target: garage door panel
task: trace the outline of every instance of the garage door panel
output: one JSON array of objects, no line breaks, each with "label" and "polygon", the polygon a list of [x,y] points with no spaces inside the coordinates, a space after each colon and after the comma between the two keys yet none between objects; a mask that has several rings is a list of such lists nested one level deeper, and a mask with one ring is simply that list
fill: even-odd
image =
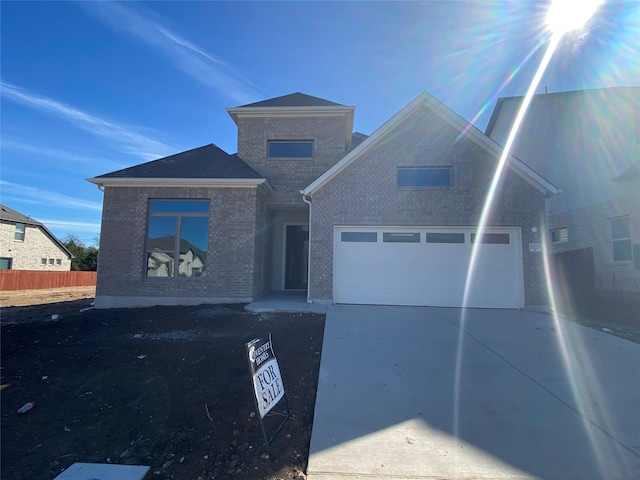
[{"label": "garage door panel", "polygon": [[[351,230],[347,227],[338,227],[335,234],[334,253],[334,302],[340,303],[405,305],[462,306],[465,292],[465,284],[473,246],[470,242],[471,235],[476,230],[471,227],[413,227],[405,233],[399,228],[390,236],[388,228],[366,227],[368,232],[377,231],[377,242],[342,242],[341,232]],[[495,240],[508,243],[481,243],[475,259],[472,281],[467,296],[467,306],[497,308],[519,308],[523,306],[523,283],[520,257],[518,253],[521,246],[518,228],[488,228],[484,241]],[[426,238],[433,240],[452,239],[466,243],[426,243]],[[395,241],[404,237],[414,242],[419,238],[420,243],[406,243]],[[446,232],[446,235],[428,235],[430,232]],[[342,238],[358,238],[357,235],[348,234]],[[383,242],[384,238],[393,238],[394,242]]]}]

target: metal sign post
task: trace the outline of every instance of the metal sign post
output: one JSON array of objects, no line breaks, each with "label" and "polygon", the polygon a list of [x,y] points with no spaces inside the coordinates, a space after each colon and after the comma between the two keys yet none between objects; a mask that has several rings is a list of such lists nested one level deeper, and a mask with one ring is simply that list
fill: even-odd
[{"label": "metal sign post", "polygon": [[[252,340],[246,344],[249,366],[253,382],[256,404],[259,415],[262,430],[267,448],[290,417],[290,412],[279,367],[272,346],[271,333],[266,336]],[[285,417],[270,438],[267,434],[264,419],[270,412],[272,416],[277,413]],[[271,412],[271,410],[284,399],[285,412]]]}]

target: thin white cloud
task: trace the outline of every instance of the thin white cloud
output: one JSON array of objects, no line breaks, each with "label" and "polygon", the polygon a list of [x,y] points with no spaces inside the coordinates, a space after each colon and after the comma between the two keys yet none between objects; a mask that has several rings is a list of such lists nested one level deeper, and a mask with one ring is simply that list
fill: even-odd
[{"label": "thin white cloud", "polygon": [[55,219],[45,219],[39,218],[38,221],[44,224],[50,230],[56,229],[77,232],[99,233],[100,229],[100,222],[90,222],[74,221]]},{"label": "thin white cloud", "polygon": [[125,168],[127,165],[91,155],[92,154],[84,154],[77,152],[73,152],[46,147],[37,146],[20,140],[15,140],[10,138],[2,137],[0,144],[2,149],[32,153],[37,155],[51,157],[69,163],[79,163],[89,165],[98,165],[102,168],[115,170]]},{"label": "thin white cloud", "polygon": [[229,97],[238,104],[247,103],[259,96],[254,84],[245,78],[230,65],[215,55],[198,46],[167,28],[151,18],[147,12],[144,16],[140,6],[134,9],[117,2],[83,2],[82,5],[92,14],[116,30],[123,30],[135,36],[169,56],[176,67],[199,82]]},{"label": "thin white cloud", "polygon": [[8,203],[7,200],[33,204],[45,205],[48,207],[53,207],[68,208],[77,210],[102,211],[102,203],[96,202],[80,198],[68,196],[60,193],[42,189],[27,185],[0,180],[0,189],[2,197],[2,201]]},{"label": "thin white cloud", "polygon": [[150,138],[123,126],[84,112],[72,106],[45,96],[31,93],[21,88],[4,81],[0,81],[0,92],[3,97],[30,108],[55,115],[60,118],[64,118],[72,123],[77,127],[90,133],[107,139],[120,151],[148,160],[154,159],[174,153],[175,150],[163,143]]}]

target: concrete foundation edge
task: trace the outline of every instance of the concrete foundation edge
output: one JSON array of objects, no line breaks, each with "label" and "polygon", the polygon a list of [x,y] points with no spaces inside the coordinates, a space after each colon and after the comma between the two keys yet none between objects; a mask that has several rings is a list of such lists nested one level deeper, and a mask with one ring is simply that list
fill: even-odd
[{"label": "concrete foundation edge", "polygon": [[127,296],[116,296],[96,295],[94,306],[97,309],[122,308],[139,308],[157,306],[192,306],[206,304],[250,303],[253,299],[249,297],[243,298],[227,298],[223,297],[219,298],[209,297],[149,297]]}]

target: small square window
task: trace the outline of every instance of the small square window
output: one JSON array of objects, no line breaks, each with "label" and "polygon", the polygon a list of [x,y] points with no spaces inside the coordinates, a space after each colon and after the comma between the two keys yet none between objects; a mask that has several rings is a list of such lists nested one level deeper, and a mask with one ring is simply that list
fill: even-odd
[{"label": "small square window", "polygon": [[51,265],[54,265],[54,260],[53,258],[49,258],[48,262],[50,266]]},{"label": "small square window", "polygon": [[62,262],[61,263],[61,259],[56,259],[56,265],[61,266]]},{"label": "small square window", "polygon": [[25,224],[21,223],[17,223],[15,226],[14,240],[19,241],[24,241],[25,233]]},{"label": "small square window", "polygon": [[441,187],[451,187],[452,170],[451,167],[399,167],[397,170],[397,186],[401,188]]},{"label": "small square window", "polygon": [[551,239],[552,243],[558,243],[567,242],[568,240],[568,231],[566,227],[565,227],[557,229],[551,230]]},{"label": "small square window", "polygon": [[0,259],[0,270],[8,270],[12,269],[12,258],[7,257],[3,257],[1,258]]},{"label": "small square window", "polygon": [[45,258],[41,258],[41,265],[45,266],[47,263],[47,259]]}]

